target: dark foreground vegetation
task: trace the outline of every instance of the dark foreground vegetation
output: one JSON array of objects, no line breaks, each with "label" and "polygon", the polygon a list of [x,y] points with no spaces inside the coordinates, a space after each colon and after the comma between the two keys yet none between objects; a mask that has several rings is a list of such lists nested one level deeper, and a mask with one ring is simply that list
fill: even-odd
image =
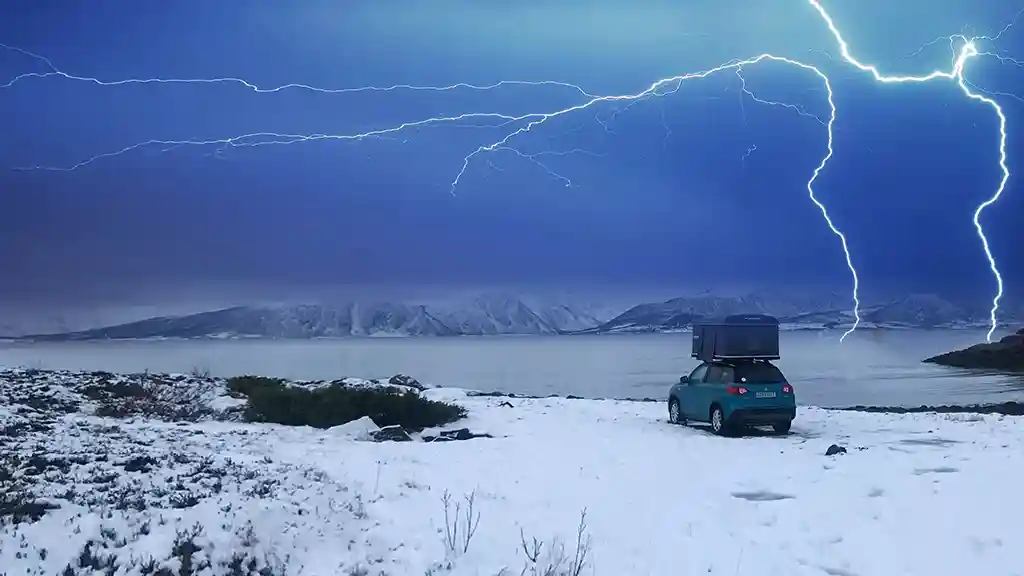
[{"label": "dark foreground vegetation", "polygon": [[978,344],[967,348],[938,355],[924,360],[924,362],[957,368],[982,369],[1012,372],[1024,372],[1024,329],[1020,329],[1017,333],[1004,337],[998,342]]},{"label": "dark foreground vegetation", "polygon": [[346,386],[342,383],[331,383],[317,387],[305,387],[289,385],[283,380],[258,376],[241,376],[228,379],[228,392],[246,397],[248,402],[243,414],[246,421],[321,428],[329,428],[367,416],[379,427],[397,426],[410,431],[419,431],[425,428],[441,426],[457,421],[467,415],[464,407],[423,398],[416,391],[395,386],[367,388]]},{"label": "dark foreground vegetation", "polygon": [[[267,422],[324,428],[369,416],[378,426],[414,430],[447,424],[467,414],[463,407],[424,398],[420,384],[401,374],[385,382],[348,379],[325,382],[295,382],[252,376],[222,379],[203,374],[130,374],[14,369],[0,371],[0,575],[115,576],[289,576],[317,566],[319,573],[353,576],[396,574],[395,551],[403,546],[398,535],[390,534],[371,504],[382,500],[375,483],[372,494],[304,458],[287,458],[265,448],[280,431],[264,426],[190,426],[183,423],[213,420]],[[578,576],[590,567],[590,540],[583,511],[574,547],[558,538],[547,541],[528,539],[524,532],[507,547],[523,549],[524,566],[513,573],[532,576]],[[449,574],[469,549],[480,520],[473,492],[458,500],[445,491],[437,513],[444,549],[422,574]],[[443,431],[420,439],[426,443],[484,437],[464,429]],[[341,543],[329,551],[305,546],[305,542]],[[404,491],[430,489],[406,480]],[[106,416],[103,420],[81,416],[90,414]]]},{"label": "dark foreground vegetation", "polygon": [[[145,372],[133,374],[36,370],[0,370],[0,405],[38,412],[36,420],[90,410],[99,416],[123,419],[137,417],[166,422],[195,422],[207,420],[243,421],[328,428],[369,416],[378,427],[398,426],[410,432],[445,425],[465,417],[466,409],[457,405],[429,399],[420,394],[423,387],[410,377],[398,375],[385,382],[349,379],[321,382],[295,382],[259,376],[239,376],[225,380],[203,375],[175,375]],[[5,435],[5,425],[0,423],[0,440]],[[232,404],[225,394],[237,399]]]}]

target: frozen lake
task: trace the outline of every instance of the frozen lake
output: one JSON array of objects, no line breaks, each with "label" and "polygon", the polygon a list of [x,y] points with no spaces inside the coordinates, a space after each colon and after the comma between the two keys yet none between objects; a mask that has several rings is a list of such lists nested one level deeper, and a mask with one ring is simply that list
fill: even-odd
[{"label": "frozen lake", "polygon": [[[121,371],[187,372],[197,369],[224,376],[248,373],[302,379],[331,379],[345,376],[387,377],[401,371],[429,384],[542,395],[556,393],[595,397],[663,397],[671,384],[697,364],[690,356],[690,334],[620,336],[405,338],[296,341],[137,341],[42,344],[0,343],[0,366]],[[828,406],[859,404],[909,405],[1024,400],[1024,377],[981,375],[921,363],[922,358],[985,340],[983,331],[865,331],[854,334],[840,345],[837,333],[783,332],[781,367],[795,386],[801,403]]]}]

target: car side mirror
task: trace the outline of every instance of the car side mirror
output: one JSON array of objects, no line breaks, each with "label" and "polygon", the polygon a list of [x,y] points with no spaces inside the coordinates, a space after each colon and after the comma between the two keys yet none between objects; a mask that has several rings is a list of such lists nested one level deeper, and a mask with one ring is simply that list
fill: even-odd
[{"label": "car side mirror", "polygon": [[689,381],[689,377],[687,376],[681,376],[679,379],[679,383],[682,384],[687,384]]}]

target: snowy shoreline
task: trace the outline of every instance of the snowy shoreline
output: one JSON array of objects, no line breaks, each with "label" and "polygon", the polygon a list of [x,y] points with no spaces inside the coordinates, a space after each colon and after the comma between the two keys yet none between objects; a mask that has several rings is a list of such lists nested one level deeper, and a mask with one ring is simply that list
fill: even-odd
[{"label": "snowy shoreline", "polygon": [[[371,442],[356,425],[324,429],[240,422],[238,399],[225,394],[222,380],[187,375],[163,376],[210,412],[198,422],[96,416],[97,396],[86,380],[102,373],[0,371],[0,514],[0,565],[7,574],[148,574],[459,575],[534,574],[559,561],[569,574],[579,545],[587,550],[583,574],[637,575],[652,574],[1011,574],[1024,539],[1016,525],[1024,504],[1000,495],[1015,493],[1017,471],[1024,469],[1024,418],[996,414],[878,413],[801,408],[790,437],[717,438],[702,429],[669,426],[662,403],[493,395],[446,388],[425,389],[418,394],[465,407],[469,416],[448,426],[491,436],[461,441]],[[30,501],[11,502],[12,486],[32,493]],[[528,557],[535,536],[543,545],[535,564]],[[824,456],[832,443],[847,447],[847,454]],[[413,439],[440,435],[429,428]],[[350,379],[350,385],[373,385],[371,381]]]},{"label": "snowy shoreline", "polygon": [[[891,405],[857,405],[823,408],[825,410],[844,412],[865,412],[898,414],[921,413],[956,414],[998,414],[1008,416],[1024,416],[1024,402],[1011,401],[994,403],[954,404],[905,406]],[[468,397],[479,397],[537,399],[560,398],[570,400],[604,401],[609,400],[624,402],[665,403],[666,398],[617,398],[585,397],[573,395],[559,395],[555,394],[544,396],[499,392],[466,391]],[[819,407],[800,405],[804,407],[817,408]]]}]

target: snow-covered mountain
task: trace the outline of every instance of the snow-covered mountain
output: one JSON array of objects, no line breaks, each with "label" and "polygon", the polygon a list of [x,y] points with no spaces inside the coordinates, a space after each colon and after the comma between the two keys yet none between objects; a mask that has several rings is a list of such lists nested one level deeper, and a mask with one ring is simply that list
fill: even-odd
[{"label": "snow-covered mountain", "polygon": [[[0,315],[0,338],[13,338],[27,334],[68,332],[86,329],[100,325],[104,323],[97,315],[81,314],[75,315],[49,311],[45,313],[32,315],[9,310],[1,310]],[[118,317],[113,322],[124,321]],[[109,318],[105,323],[110,323]]]},{"label": "snow-covered mountain", "polygon": [[52,334],[82,331],[104,326],[117,325],[160,316],[191,314],[224,307],[223,303],[196,303],[177,305],[144,305],[130,304],[126,305],[72,306],[59,307],[49,306],[29,306],[7,303],[0,307],[0,338],[15,338],[29,334]]},{"label": "snow-covered mountain", "polygon": [[474,335],[518,334],[555,334],[560,331],[557,325],[550,324],[537,312],[518,299],[498,299],[476,298],[467,305],[459,305],[442,308],[435,308],[434,312],[443,323],[459,334]]},{"label": "snow-covered mountain", "polygon": [[428,312],[425,307],[388,303],[369,305],[351,303],[343,306],[300,305],[265,307],[236,307],[182,316],[160,317],[95,329],[36,337],[51,340],[81,340],[102,339],[246,337],[295,338],[357,336],[438,336],[455,335],[453,331]]},{"label": "snow-covered mountain", "polygon": [[436,304],[428,307],[432,314],[457,333],[469,335],[520,334],[555,334],[577,331],[595,327],[613,315],[603,316],[585,305],[566,303],[562,301],[544,301],[534,297],[498,294],[477,296],[469,299],[446,304]]},{"label": "snow-covered mountain", "polygon": [[918,294],[876,306],[865,311],[861,318],[867,323],[882,324],[899,327],[952,327],[959,324],[967,324],[979,322],[988,322],[987,309],[982,315],[980,310],[970,311],[959,305],[952,303],[930,294]]},{"label": "snow-covered mountain", "polygon": [[429,306],[386,302],[380,303],[353,302],[340,305],[309,304],[264,306],[241,306],[181,316],[163,316],[98,328],[33,336],[28,338],[47,340],[137,339],[144,338],[231,338],[244,337],[301,338],[364,336],[441,336],[519,334],[558,334],[595,327],[604,319],[566,304],[529,304],[516,297],[477,297],[470,300],[446,305]]},{"label": "snow-covered mountain", "polygon": [[[300,338],[371,336],[547,335],[561,334],[670,332],[688,329],[699,319],[733,314],[762,313],[778,317],[784,329],[823,329],[851,327],[855,319],[850,304],[839,296],[772,296],[750,295],[728,296],[705,294],[675,298],[662,302],[638,304],[616,316],[603,307],[569,303],[565,300],[541,300],[513,294],[492,294],[466,298],[452,302],[424,304],[350,302],[342,305],[313,304],[233,307],[194,314],[156,317],[94,329],[65,331],[27,338],[58,341],[73,340],[161,338]],[[967,306],[950,302],[934,295],[922,294],[860,307],[861,328],[962,328],[987,326],[989,319],[985,301]],[[1024,313],[1004,309],[1001,322],[1024,322]]]},{"label": "snow-covered mountain", "polygon": [[[704,318],[749,313],[769,314],[779,317],[783,322],[806,315],[809,317],[801,320],[801,324],[827,324],[833,321],[831,310],[816,310],[812,312],[796,303],[784,300],[770,299],[754,295],[732,296],[719,296],[708,294],[676,298],[662,302],[641,304],[590,330],[597,333],[624,332],[657,332],[679,330],[691,327],[694,321]],[[825,314],[824,322],[818,318],[821,314]]]},{"label": "snow-covered mountain", "polygon": [[[819,329],[849,327],[855,320],[851,303],[841,306],[832,298],[819,299],[819,308],[811,308],[805,299],[791,300],[753,296],[727,296],[700,295],[672,299],[664,302],[641,304],[600,325],[585,331],[593,333],[618,333],[675,331],[690,328],[695,320],[725,315],[751,313],[769,314],[778,317],[784,329]],[[926,329],[980,327],[988,325],[989,319],[988,309],[983,306],[969,307],[952,303],[932,294],[917,294],[878,304],[862,305],[860,309],[861,326],[867,328],[919,328]],[[1024,315],[1018,310],[1006,310],[1000,317],[1002,322],[1024,322]]]}]

